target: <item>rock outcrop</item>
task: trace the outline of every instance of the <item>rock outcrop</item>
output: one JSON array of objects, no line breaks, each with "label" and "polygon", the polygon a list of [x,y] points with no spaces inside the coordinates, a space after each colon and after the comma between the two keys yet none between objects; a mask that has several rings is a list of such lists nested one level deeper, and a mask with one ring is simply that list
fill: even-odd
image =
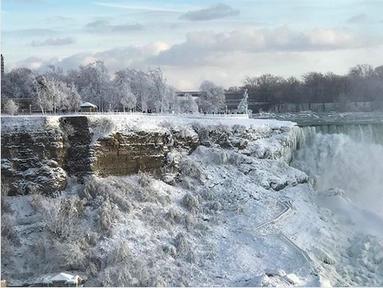
[{"label": "rock outcrop", "polygon": [[[69,177],[76,177],[80,182],[86,176],[93,174],[103,177],[110,176],[121,176],[134,174],[140,171],[149,172],[157,175],[164,174],[167,165],[175,167],[174,163],[169,163],[170,155],[181,153],[188,154],[195,150],[199,145],[210,146],[217,146],[227,149],[236,149],[247,155],[251,155],[261,158],[279,158],[293,143],[289,127],[284,129],[265,127],[258,128],[246,127],[238,125],[228,126],[213,124],[189,122],[187,126],[177,125],[169,122],[163,123],[155,123],[154,129],[147,129],[143,127],[118,127],[118,120],[107,116],[49,116],[45,117],[2,117],[2,182],[7,188],[9,195],[20,195],[36,193],[47,194],[53,194],[65,188],[66,182]],[[261,141],[270,137],[276,137],[278,145],[265,147]],[[155,122],[153,118],[148,117],[141,120]],[[120,118],[130,124],[130,119]]]}]

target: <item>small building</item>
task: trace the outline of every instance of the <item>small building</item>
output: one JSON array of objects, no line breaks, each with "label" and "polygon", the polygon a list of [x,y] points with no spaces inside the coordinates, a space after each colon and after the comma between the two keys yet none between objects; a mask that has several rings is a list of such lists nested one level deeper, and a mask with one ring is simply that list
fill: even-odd
[{"label": "small building", "polygon": [[82,283],[82,278],[77,275],[73,275],[65,273],[60,273],[50,278],[48,284],[47,282],[48,286],[50,284],[55,287],[77,287],[81,285]]},{"label": "small building", "polygon": [[23,286],[37,287],[82,287],[85,281],[86,280],[82,278],[78,275],[74,275],[67,273],[62,272],[58,274],[47,274],[32,280],[32,281],[26,283],[25,282]]},{"label": "small building", "polygon": [[97,112],[98,107],[95,105],[89,102],[85,102],[80,105],[80,112]]}]

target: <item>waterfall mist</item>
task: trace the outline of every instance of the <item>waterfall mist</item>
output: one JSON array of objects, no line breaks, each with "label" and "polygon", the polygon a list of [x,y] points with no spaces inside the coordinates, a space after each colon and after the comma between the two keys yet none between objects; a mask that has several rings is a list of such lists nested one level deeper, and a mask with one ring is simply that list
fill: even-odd
[{"label": "waterfall mist", "polygon": [[356,125],[340,126],[333,127],[329,126],[321,127],[309,127],[303,128],[305,137],[304,142],[296,153],[293,163],[295,167],[306,172],[313,180],[314,186],[319,193],[329,191],[329,189],[342,190],[344,199],[350,200],[358,207],[378,215],[383,219],[383,142],[381,141],[383,136],[383,125]]}]

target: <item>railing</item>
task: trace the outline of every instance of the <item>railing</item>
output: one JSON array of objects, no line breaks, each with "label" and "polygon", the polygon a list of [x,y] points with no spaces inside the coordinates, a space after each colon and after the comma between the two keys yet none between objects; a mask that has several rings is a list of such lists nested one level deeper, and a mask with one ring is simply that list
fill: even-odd
[{"label": "railing", "polygon": [[184,114],[180,113],[154,113],[132,112],[73,112],[71,113],[31,113],[33,114],[27,113],[19,113],[15,115],[1,113],[1,116],[12,117],[31,117],[54,116],[73,116],[96,115],[113,115],[128,116],[132,115],[153,116],[180,116],[188,118],[223,118],[221,117],[228,118],[249,118],[249,114],[231,114],[227,113],[219,114],[209,114],[197,113],[193,114],[185,113]]}]

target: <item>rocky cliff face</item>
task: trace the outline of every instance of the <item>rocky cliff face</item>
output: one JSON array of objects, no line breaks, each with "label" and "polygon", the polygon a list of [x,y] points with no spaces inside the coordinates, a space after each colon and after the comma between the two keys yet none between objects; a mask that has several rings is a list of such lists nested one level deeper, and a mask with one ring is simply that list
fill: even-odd
[{"label": "rocky cliff face", "polygon": [[63,140],[63,134],[59,127],[50,124],[47,118],[37,117],[29,120],[19,119],[14,123],[15,119],[2,117],[2,123],[1,144],[2,160],[1,173],[2,185],[9,195],[40,193],[47,194],[64,188],[67,176],[63,166],[65,160]]},{"label": "rocky cliff face", "polygon": [[[47,117],[2,117],[2,183],[9,195],[20,195],[37,193],[42,194],[53,194],[65,188],[66,183],[69,177],[77,177],[80,181],[85,176],[93,174],[103,177],[112,175],[117,176],[129,175],[142,171],[150,172],[157,175],[163,174],[166,166],[172,166],[174,161],[169,155],[180,153],[190,153],[200,145],[209,146],[220,146],[226,149],[236,149],[247,155],[252,155],[262,158],[280,158],[286,153],[285,149],[290,149],[294,144],[293,134],[294,128],[274,128],[266,127],[259,129],[237,125],[230,126],[220,125],[204,125],[191,121],[185,126],[171,124],[168,119],[162,123],[157,123],[150,129],[143,127],[121,127],[119,120],[112,117],[81,116],[69,117],[51,116]],[[270,137],[275,137],[278,146],[268,145],[266,149],[261,142]],[[134,119],[128,122],[141,124],[149,119]]]}]

